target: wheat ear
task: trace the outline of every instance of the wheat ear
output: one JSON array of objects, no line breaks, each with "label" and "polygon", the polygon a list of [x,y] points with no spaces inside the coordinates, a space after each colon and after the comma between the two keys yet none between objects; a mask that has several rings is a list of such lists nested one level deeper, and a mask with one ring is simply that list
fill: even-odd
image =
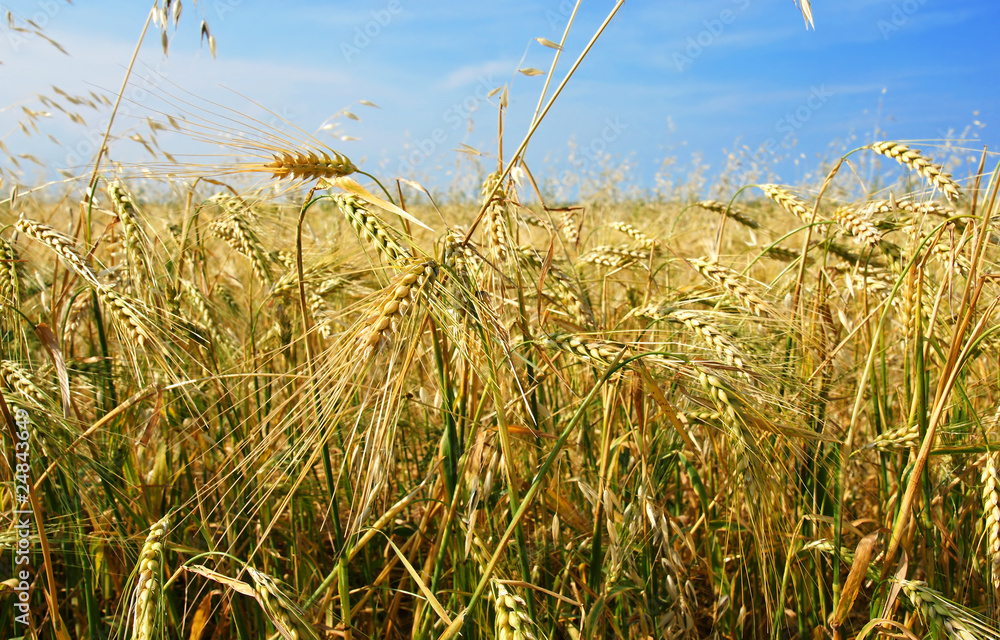
[{"label": "wheat ear", "polygon": [[997,469],[996,460],[997,454],[987,454],[982,476],[983,488],[983,497],[987,551],[986,555],[991,569],[991,577],[994,589],[1000,590],[1000,476]]},{"label": "wheat ear", "polygon": [[412,257],[412,252],[398,243],[388,232],[380,219],[370,212],[359,198],[351,195],[339,195],[334,198],[338,206],[360,238],[372,244],[378,252],[391,263],[396,263],[408,260]]},{"label": "wheat ear", "polygon": [[20,300],[20,283],[17,268],[18,255],[13,245],[4,239],[0,239],[0,297],[4,303],[17,306]]},{"label": "wheat ear", "polygon": [[901,163],[908,166],[927,179],[941,191],[949,201],[955,201],[961,197],[961,189],[950,174],[946,173],[940,165],[934,163],[921,154],[920,150],[912,149],[904,144],[891,141],[881,141],[870,144],[870,148],[877,153],[896,160]]},{"label": "wheat ear", "polygon": [[436,278],[438,267],[435,261],[422,261],[413,264],[408,268],[392,283],[386,288],[377,314],[371,318],[370,322],[361,335],[360,345],[363,358],[368,359],[379,349],[389,345],[392,336],[398,329],[399,324],[411,305],[415,303],[421,290]]},{"label": "wheat ear", "polygon": [[76,244],[73,240],[42,223],[22,217],[16,223],[17,230],[46,245],[62,258],[69,267],[80,276],[95,286],[100,286],[97,275],[80,254],[76,251]]},{"label": "wheat ear", "polygon": [[776,184],[761,184],[759,186],[763,191],[767,197],[787,211],[797,217],[804,222],[809,223],[811,215],[809,207],[807,203],[796,196],[786,189]]},{"label": "wheat ear", "polygon": [[847,206],[837,208],[833,215],[834,219],[845,229],[854,236],[872,248],[877,247],[881,239],[881,235],[873,223],[864,216],[863,212]]},{"label": "wheat ear", "polygon": [[345,155],[333,151],[305,149],[290,152],[274,153],[272,161],[258,166],[252,165],[245,165],[244,170],[256,170],[272,173],[272,177],[280,179],[289,178],[303,180],[311,180],[321,178],[329,179],[349,175],[358,170]]},{"label": "wheat ear", "polygon": [[302,612],[271,576],[248,566],[246,569],[253,581],[256,598],[265,613],[285,640],[301,640],[306,638],[313,639],[318,637],[313,628],[306,620]]},{"label": "wheat ear", "polygon": [[165,516],[152,526],[140,552],[138,568],[138,578],[134,594],[132,636],[133,640],[147,640],[152,637],[152,627],[159,604],[160,577],[162,572],[163,555],[163,544],[169,524],[169,516]]},{"label": "wheat ear", "polygon": [[534,625],[527,612],[527,604],[521,597],[510,592],[504,584],[494,581],[495,595],[496,629],[498,640],[536,640],[532,629]]},{"label": "wheat ear", "polygon": [[609,227],[629,236],[635,240],[642,249],[652,249],[655,244],[656,240],[632,225],[622,221],[609,222]]},{"label": "wheat ear", "polygon": [[761,225],[754,219],[750,217],[741,210],[718,201],[714,200],[704,200],[695,204],[700,207],[709,211],[725,215],[740,224],[751,229],[759,229]]},{"label": "wheat ear", "polygon": [[767,303],[743,284],[738,274],[730,269],[718,265],[715,261],[704,258],[699,258],[691,261],[692,266],[706,279],[720,286],[757,316],[765,317],[773,315]]}]

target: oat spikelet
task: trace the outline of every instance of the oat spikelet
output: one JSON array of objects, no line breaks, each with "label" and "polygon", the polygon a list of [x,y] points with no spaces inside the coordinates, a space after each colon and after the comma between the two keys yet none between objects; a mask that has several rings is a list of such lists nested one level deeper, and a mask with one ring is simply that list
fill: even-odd
[{"label": "oat spikelet", "polygon": [[153,626],[160,603],[160,582],[163,560],[163,544],[169,523],[169,516],[166,516],[152,526],[140,553],[138,568],[138,578],[134,594],[133,609],[132,640],[147,640],[152,637]]},{"label": "oat spikelet", "polygon": [[704,200],[695,204],[700,207],[707,210],[727,216],[742,225],[751,229],[759,229],[761,225],[754,219],[750,217],[741,210],[730,206],[725,203],[714,200]]},{"label": "oat spikelet", "polygon": [[844,228],[853,235],[870,247],[873,248],[877,247],[881,239],[881,235],[875,226],[861,212],[849,206],[844,206],[838,208],[833,215],[834,219]]},{"label": "oat spikelet", "polygon": [[265,613],[285,640],[295,640],[314,639],[318,637],[313,628],[306,620],[302,612],[274,578],[260,571],[248,566],[246,569],[253,581],[257,600]]},{"label": "oat spikelet", "polygon": [[498,640],[536,640],[533,630],[534,624],[528,615],[526,602],[519,596],[510,592],[504,584],[494,581],[495,596],[496,630]]},{"label": "oat spikelet", "polygon": [[908,166],[927,179],[943,193],[948,200],[953,202],[961,197],[961,189],[950,174],[946,173],[941,166],[932,162],[918,150],[909,148],[907,145],[890,141],[880,141],[870,145],[871,149],[877,153],[896,160]]},{"label": "oat spikelet", "polygon": [[781,186],[774,184],[761,184],[759,186],[763,191],[767,197],[787,211],[798,217],[802,221],[808,223],[811,213],[808,204]]},{"label": "oat spikelet", "polygon": [[338,195],[333,198],[360,238],[372,244],[378,253],[391,263],[396,263],[406,261],[412,257],[412,252],[398,243],[388,232],[380,219],[370,212],[359,198],[352,195]]},{"label": "oat spikelet", "polygon": [[1000,476],[996,465],[997,453],[987,454],[982,475],[983,489],[983,497],[986,538],[986,554],[991,570],[991,578],[995,590],[1000,590]]},{"label": "oat spikelet", "polygon": [[711,260],[704,258],[699,258],[691,261],[692,266],[706,279],[720,286],[756,315],[763,317],[774,315],[766,302],[744,285],[739,275],[730,269],[721,266]]},{"label": "oat spikelet", "polygon": [[655,244],[656,240],[638,229],[632,225],[628,223],[620,221],[616,221],[609,224],[610,227],[633,238],[639,245],[642,249],[652,249]]},{"label": "oat spikelet", "polygon": [[378,350],[387,346],[409,308],[416,302],[421,291],[436,278],[438,267],[437,263],[429,260],[414,263],[409,267],[392,283],[386,288],[377,314],[371,318],[360,337],[360,347],[363,358],[368,359]]},{"label": "oat spikelet", "polygon": [[39,222],[22,217],[16,223],[17,230],[46,245],[62,258],[67,265],[76,273],[95,286],[100,286],[97,275],[76,250],[76,243],[71,239],[48,226]]}]

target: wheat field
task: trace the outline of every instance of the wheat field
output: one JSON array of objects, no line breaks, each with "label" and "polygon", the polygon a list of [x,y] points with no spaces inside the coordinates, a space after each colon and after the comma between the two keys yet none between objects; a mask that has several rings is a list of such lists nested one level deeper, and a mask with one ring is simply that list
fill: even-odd
[{"label": "wheat field", "polygon": [[[971,169],[953,177],[931,147],[882,140],[843,152],[810,184],[741,183],[729,175],[718,199],[607,197],[614,185],[569,203],[552,199],[521,159],[534,127],[513,152],[499,148],[478,176],[479,195],[438,202],[406,176],[382,175],[302,134],[276,129],[238,140],[232,164],[131,166],[99,158],[70,182],[14,190],[0,205],[1,392],[5,459],[2,470],[0,626],[10,638],[570,638],[999,638],[1000,576],[1000,346],[996,156],[979,149]],[[229,141],[223,121],[158,121],[190,136]]]}]

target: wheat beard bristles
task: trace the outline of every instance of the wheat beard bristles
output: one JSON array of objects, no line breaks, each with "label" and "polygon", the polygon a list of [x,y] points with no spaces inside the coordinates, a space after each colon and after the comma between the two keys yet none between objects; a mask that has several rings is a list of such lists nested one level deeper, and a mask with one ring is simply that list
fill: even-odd
[{"label": "wheat beard bristles", "polygon": [[163,554],[163,543],[169,523],[169,516],[166,516],[152,526],[140,553],[137,581],[134,598],[133,631],[132,636],[133,640],[148,640],[151,636],[152,626],[158,606],[159,579],[162,572]]},{"label": "wheat beard bristles", "polygon": [[961,189],[950,174],[946,173],[941,166],[932,162],[918,150],[910,149],[907,145],[890,141],[881,141],[870,144],[870,148],[877,153],[893,159],[912,168],[919,174],[927,179],[942,192],[949,201],[953,202],[961,198]]},{"label": "wheat beard bristles", "polygon": [[902,590],[910,600],[914,608],[918,610],[927,625],[939,626],[950,640],[979,640],[963,619],[961,609],[945,600],[935,591],[931,589],[922,581],[900,580]]},{"label": "wheat beard bristles", "polygon": [[341,177],[354,173],[357,169],[346,156],[332,150],[328,153],[325,151],[302,150],[293,152],[274,153],[272,162],[262,165],[263,170],[272,172],[272,177],[282,179],[289,177],[295,179],[306,180]]}]

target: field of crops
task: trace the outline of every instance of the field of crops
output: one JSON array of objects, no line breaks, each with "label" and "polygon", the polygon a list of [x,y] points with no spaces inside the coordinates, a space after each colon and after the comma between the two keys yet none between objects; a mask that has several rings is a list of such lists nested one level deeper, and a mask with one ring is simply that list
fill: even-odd
[{"label": "field of crops", "polygon": [[[539,638],[995,638],[1000,576],[1000,344],[996,158],[980,149],[970,172],[952,177],[932,148],[884,140],[844,152],[811,185],[733,184],[717,201],[691,197],[606,197],[614,188],[571,202],[555,201],[519,159],[529,142],[492,154],[477,198],[436,201],[419,184],[364,168],[302,133],[223,121],[205,107],[202,120],[163,117],[156,126],[232,145],[242,159],[230,165],[131,167],[97,161],[74,181],[41,188],[16,187],[0,204],[0,321],[4,466],[0,467],[0,627],[9,637],[72,638]],[[502,124],[506,92],[496,95]]]}]

